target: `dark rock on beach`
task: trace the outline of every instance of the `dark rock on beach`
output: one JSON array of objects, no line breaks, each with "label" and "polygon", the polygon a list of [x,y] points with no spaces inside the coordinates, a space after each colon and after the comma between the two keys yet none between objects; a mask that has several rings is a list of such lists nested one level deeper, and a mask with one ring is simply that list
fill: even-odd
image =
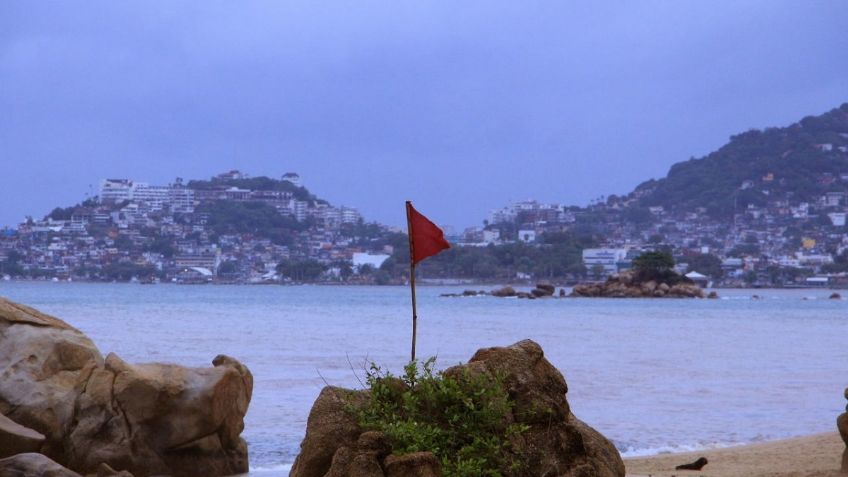
[{"label": "dark rock on beach", "polygon": [[82,477],[81,475],[66,468],[42,454],[36,453],[21,453],[0,460],[0,476],[19,477]]},{"label": "dark rock on beach", "polygon": [[216,356],[210,368],[191,368],[170,364],[128,364],[112,353],[104,359],[89,338],[63,321],[22,305],[0,298],[0,448],[4,455],[16,454],[12,465],[30,465],[53,473],[53,463],[82,474],[123,475],[219,476],[247,472],[247,445],[240,436],[252,391],[253,379],[248,369],[236,360],[225,356]]},{"label": "dark rock on beach", "polygon": [[[546,359],[540,345],[526,339],[511,346],[480,349],[466,364],[447,369],[444,374],[481,373],[503,376],[503,385],[515,404],[506,419],[527,426],[527,430],[516,437],[517,454],[523,456],[526,465],[520,470],[509,470],[505,475],[509,477],[554,476],[623,477],[625,470],[620,455],[609,440],[573,415],[566,399],[567,386],[562,374]],[[430,451],[403,455],[392,455],[391,448],[380,433],[360,428],[354,415],[355,409],[370,399],[368,391],[354,391],[328,386],[322,390],[309,415],[306,434],[289,477],[399,477],[404,476],[435,477],[441,475],[437,458]]]}]

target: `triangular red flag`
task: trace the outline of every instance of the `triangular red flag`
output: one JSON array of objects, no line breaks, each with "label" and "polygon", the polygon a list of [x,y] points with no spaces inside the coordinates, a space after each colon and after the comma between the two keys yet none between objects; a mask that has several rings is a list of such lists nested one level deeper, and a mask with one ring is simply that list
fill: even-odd
[{"label": "triangular red flag", "polygon": [[443,231],[426,217],[414,209],[410,201],[406,201],[412,263],[414,265],[426,258],[435,255],[441,251],[450,248],[450,244],[445,240]]}]

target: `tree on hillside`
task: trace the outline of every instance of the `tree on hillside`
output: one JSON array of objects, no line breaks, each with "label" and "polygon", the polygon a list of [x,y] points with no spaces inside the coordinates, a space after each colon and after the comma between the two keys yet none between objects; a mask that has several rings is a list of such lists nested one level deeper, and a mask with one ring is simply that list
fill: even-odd
[{"label": "tree on hillside", "polygon": [[316,280],[326,269],[320,262],[310,259],[304,260],[286,260],[279,263],[277,267],[277,271],[292,280],[300,282]]},{"label": "tree on hillside", "polygon": [[645,252],[641,254],[633,260],[633,269],[635,270],[637,278],[641,281],[653,280],[673,284],[681,281],[681,277],[673,270],[675,263],[671,253],[663,251],[656,251],[652,252]]},{"label": "tree on hillside", "polygon": [[714,279],[718,279],[723,275],[723,271],[721,267],[722,261],[717,256],[710,254],[699,254],[685,259],[688,263],[687,273],[694,271],[708,276]]}]

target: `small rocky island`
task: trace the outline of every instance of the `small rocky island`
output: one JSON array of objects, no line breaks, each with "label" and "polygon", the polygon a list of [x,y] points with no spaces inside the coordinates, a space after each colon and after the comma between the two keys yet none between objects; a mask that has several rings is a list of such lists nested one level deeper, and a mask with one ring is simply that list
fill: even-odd
[{"label": "small rocky island", "polygon": [[[633,261],[633,269],[622,272],[612,276],[602,283],[577,284],[569,296],[576,297],[638,298],[704,298],[705,295],[701,287],[688,278],[674,271],[674,260],[670,254],[663,252],[647,252],[642,254]],[[708,298],[717,298],[717,293],[711,292]]]},{"label": "small rocky island", "polygon": [[84,474],[102,477],[142,477],[154,475],[185,476],[219,476],[243,473],[248,471],[248,444],[240,437],[253,388],[253,376],[245,366],[233,358],[219,354],[208,368],[191,368],[170,364],[128,364],[112,352],[105,358],[86,335],[59,319],[0,297],[0,475],[24,477],[79,477]]},{"label": "small rocky island", "polygon": [[[649,280],[645,281],[639,280],[636,272],[626,271],[608,278],[606,282],[600,283],[580,284],[575,286],[569,296],[574,297],[596,297],[619,298],[705,298],[702,288],[693,282],[686,282],[684,277],[670,285],[668,281]],[[707,297],[716,298],[715,291]]]}]

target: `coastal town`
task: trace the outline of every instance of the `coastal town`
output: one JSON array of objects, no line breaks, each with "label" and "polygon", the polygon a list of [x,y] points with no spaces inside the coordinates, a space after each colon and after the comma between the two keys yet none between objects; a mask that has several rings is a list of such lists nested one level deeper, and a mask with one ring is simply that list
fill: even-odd
[{"label": "coastal town", "polygon": [[[732,136],[727,144],[706,156],[675,163],[664,178],[647,180],[626,194],[597,197],[585,207],[525,199],[490,211],[480,225],[461,230],[439,223],[453,247],[417,268],[421,283],[528,283],[542,281],[564,285],[604,280],[632,267],[633,259],[646,252],[662,252],[673,256],[676,271],[705,286],[742,287],[848,287],[848,102],[821,115],[806,117],[786,127],[752,130]],[[366,220],[355,207],[333,205],[309,191],[296,171],[270,177],[233,169],[203,180],[176,178],[165,186],[124,178],[106,178],[77,205],[55,208],[42,218],[28,217],[18,225],[0,228],[0,279],[263,284],[309,283],[402,284],[408,280],[409,248],[405,229]]]},{"label": "coastal town", "polygon": [[[234,169],[203,181],[177,179],[164,187],[127,179],[103,179],[98,194],[73,207],[55,209],[42,219],[27,218],[21,225],[0,230],[0,277],[54,280],[80,280],[197,283],[242,283],[255,284],[307,282],[390,283],[394,277],[379,270],[406,240],[402,230],[365,221],[355,207],[333,206],[309,193],[297,173],[287,173],[276,179],[253,177]],[[627,196],[612,196],[583,208],[526,200],[492,211],[482,224],[448,236],[456,248],[486,249],[518,244],[532,248],[549,247],[545,237],[582,234],[593,237],[593,246],[581,248],[580,263],[566,274],[554,278],[563,283],[603,279],[630,267],[635,257],[646,251],[663,250],[674,254],[677,270],[708,286],[848,286],[848,236],[845,231],[848,196],[842,191],[824,193],[815,201],[794,203],[782,199],[736,208],[728,219],[715,219],[703,208],[682,213],[657,206],[638,208],[639,190]],[[739,183],[739,191],[767,187],[775,177],[771,174]],[[497,281],[531,281],[538,278],[531,270],[516,269],[512,277],[499,276]],[[848,183],[847,174],[821,174],[821,184]],[[487,279],[492,277],[461,276],[440,278]],[[843,145],[834,152],[848,155]]]},{"label": "coastal town", "polygon": [[22,277],[58,280],[86,280],[197,283],[277,283],[284,280],[308,281],[350,278],[354,271],[366,273],[377,267],[393,250],[378,240],[390,229],[374,224],[365,224],[356,208],[332,206],[308,193],[296,173],[286,173],[278,181],[264,177],[252,178],[239,171],[233,170],[215,176],[208,181],[184,181],[179,178],[164,187],[127,179],[103,179],[98,194],[73,207],[56,209],[42,219],[29,218],[14,228],[7,227],[0,231],[0,277]]}]

